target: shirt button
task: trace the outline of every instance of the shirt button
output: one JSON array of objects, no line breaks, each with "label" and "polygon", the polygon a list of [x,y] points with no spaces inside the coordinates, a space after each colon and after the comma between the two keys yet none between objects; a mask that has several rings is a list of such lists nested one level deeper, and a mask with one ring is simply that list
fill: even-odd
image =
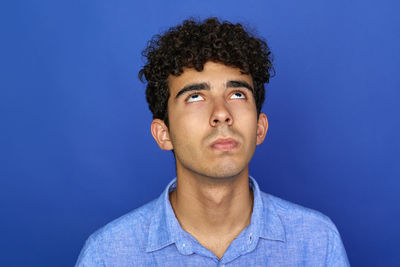
[{"label": "shirt button", "polygon": [[184,249],[186,245],[185,244],[184,242],[182,245],[182,246]]}]

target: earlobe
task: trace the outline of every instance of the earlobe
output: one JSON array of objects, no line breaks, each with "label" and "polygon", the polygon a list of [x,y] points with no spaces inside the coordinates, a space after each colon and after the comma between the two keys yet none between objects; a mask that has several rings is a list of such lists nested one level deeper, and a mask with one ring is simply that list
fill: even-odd
[{"label": "earlobe", "polygon": [[262,144],[264,140],[268,129],[268,120],[265,114],[264,113],[260,113],[259,116],[257,123],[257,140],[256,145]]},{"label": "earlobe", "polygon": [[159,147],[163,150],[172,150],[173,148],[171,140],[170,141],[169,131],[168,127],[165,124],[163,120],[158,119],[154,119],[151,124],[151,132],[153,137],[157,143]]}]

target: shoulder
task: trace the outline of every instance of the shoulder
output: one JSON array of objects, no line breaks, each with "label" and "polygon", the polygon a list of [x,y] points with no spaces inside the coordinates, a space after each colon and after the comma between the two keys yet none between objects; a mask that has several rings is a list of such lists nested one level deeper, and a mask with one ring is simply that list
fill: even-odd
[{"label": "shoulder", "polygon": [[141,236],[147,232],[146,230],[148,227],[152,218],[156,200],[150,202],[120,217],[114,220],[98,230],[90,236],[93,239],[101,239],[104,241],[120,241],[127,238],[133,238],[137,239],[143,237]]},{"label": "shoulder", "polygon": [[334,224],[329,217],[318,211],[308,208],[302,206],[282,199],[271,195],[266,193],[262,193],[262,196],[264,204],[268,209],[273,209],[279,217],[284,225],[286,230],[290,230],[292,228],[299,230],[299,228],[305,230],[309,229],[310,230],[316,231],[320,230],[325,231],[330,231],[333,233],[338,233],[336,226]]},{"label": "shoulder", "polygon": [[157,199],[150,202],[114,220],[93,233],[86,242],[84,247],[81,252],[76,266],[91,266],[104,264],[103,260],[108,259],[120,254],[140,255],[144,251],[147,244],[148,232],[149,226],[154,213]]},{"label": "shoulder", "polygon": [[285,233],[285,242],[292,254],[302,255],[302,258],[309,262],[311,266],[324,261],[327,266],[349,266],[346,253],[339,233],[335,225],[330,218],[318,211],[304,207],[262,192],[262,196],[265,208],[274,213],[279,217]]},{"label": "shoulder", "polygon": [[274,217],[276,222],[281,225],[280,229],[284,232],[284,244],[293,260],[298,260],[303,262],[307,262],[306,266],[320,266],[321,262],[325,262],[325,266],[349,266],[346,253],[339,233],[335,225],[330,218],[320,212],[302,206],[262,192],[262,197],[264,208],[264,213]]}]

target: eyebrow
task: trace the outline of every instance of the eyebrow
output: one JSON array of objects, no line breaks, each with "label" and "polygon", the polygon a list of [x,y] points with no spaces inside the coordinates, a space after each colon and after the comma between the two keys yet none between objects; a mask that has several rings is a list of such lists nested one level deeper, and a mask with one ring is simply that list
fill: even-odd
[{"label": "eyebrow", "polygon": [[175,97],[175,99],[179,97],[181,95],[187,92],[191,91],[208,90],[210,89],[210,87],[208,83],[193,83],[195,84],[190,84],[184,87],[179,91]]},{"label": "eyebrow", "polygon": [[[184,86],[176,95],[175,98],[176,99],[183,94],[190,91],[208,90],[210,89],[210,85],[209,84],[204,82],[205,83],[195,83]],[[241,80],[231,80],[233,81],[228,81],[226,85],[227,88],[246,88],[250,90],[253,94],[254,90],[250,85],[250,84],[245,81]]]},{"label": "eyebrow", "polygon": [[250,86],[250,84],[245,81],[241,80],[237,81],[236,80],[234,81],[230,81],[227,83],[227,87],[240,88],[246,88],[252,92],[253,93],[254,93],[254,89]]}]

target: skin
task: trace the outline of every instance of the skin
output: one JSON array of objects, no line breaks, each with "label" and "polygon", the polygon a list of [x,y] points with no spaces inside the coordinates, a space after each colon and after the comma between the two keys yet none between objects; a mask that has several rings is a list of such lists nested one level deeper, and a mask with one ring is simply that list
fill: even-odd
[{"label": "skin", "polygon": [[151,133],[162,150],[174,150],[177,174],[177,189],[170,194],[170,201],[176,216],[183,229],[189,233],[198,240],[200,244],[212,251],[220,259],[230,244],[237,236],[250,222],[253,203],[253,197],[248,185],[249,174],[248,165],[255,151],[255,147],[264,141],[268,126],[266,115],[262,113],[258,116],[252,90],[254,86],[250,75],[242,74],[240,69],[227,66],[221,63],[207,62],[201,72],[191,68],[185,68],[183,73],[177,77],[171,75],[168,79],[170,94],[168,102],[169,129],[162,120],[154,119],[151,126]]}]

